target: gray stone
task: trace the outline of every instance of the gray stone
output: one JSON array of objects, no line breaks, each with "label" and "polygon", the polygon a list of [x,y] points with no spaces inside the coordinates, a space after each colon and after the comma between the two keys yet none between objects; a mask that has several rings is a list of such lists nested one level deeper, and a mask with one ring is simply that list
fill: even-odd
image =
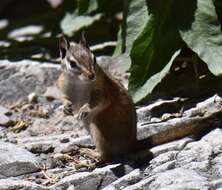
[{"label": "gray stone", "polygon": [[12,122],[8,116],[4,115],[0,115],[0,126],[9,126]]},{"label": "gray stone", "polygon": [[52,120],[48,120],[41,118],[36,118],[31,126],[27,129],[31,136],[38,136],[42,134],[48,135],[46,134],[51,134],[55,133],[56,129],[55,124],[54,126],[52,122],[50,121]]},{"label": "gray stone", "polygon": [[136,169],[134,170],[128,174],[127,174],[120,178],[115,181],[104,188],[102,189],[105,190],[111,190],[122,189],[130,185],[131,184],[133,184],[141,180],[142,178],[141,171],[138,169]]},{"label": "gray stone", "polygon": [[34,183],[29,182],[24,180],[21,180],[10,178],[6,179],[0,179],[0,190],[19,190],[23,189],[32,190],[47,190],[48,188],[38,185]]},{"label": "gray stone", "polygon": [[12,113],[10,109],[9,111],[9,109],[4,107],[0,105],[0,115],[11,115]]},{"label": "gray stone", "polygon": [[38,171],[40,167],[40,159],[39,159],[34,155],[26,150],[17,146],[13,144],[2,142],[0,142],[0,174],[4,176],[16,176],[28,173],[30,173]]},{"label": "gray stone", "polygon": [[93,146],[91,139],[91,137],[89,136],[84,136],[82,137],[81,137],[70,140],[70,142],[63,144],[65,143],[61,143],[55,148],[55,152],[58,153],[65,153],[70,152],[76,149],[76,145],[86,145]]},{"label": "gray stone", "polygon": [[53,143],[50,142],[46,143],[48,142],[43,142],[41,143],[30,143],[25,146],[27,150],[28,150],[33,153],[37,154],[44,153],[50,153],[54,151],[54,148]]},{"label": "gray stone", "polygon": [[125,190],[136,190],[140,189],[161,190],[181,190],[196,189],[205,190],[209,189],[207,178],[199,175],[198,173],[191,170],[188,170],[180,168],[176,168],[176,169],[171,170],[153,175],[154,176],[147,177],[142,180],[139,182],[133,185],[126,187]]},{"label": "gray stone", "polygon": [[207,178],[200,175],[192,170],[182,169],[183,168],[179,168],[171,170],[162,173],[156,174],[158,175],[153,176],[155,180],[154,180],[149,184],[149,188],[152,190],[161,189],[161,190],[165,189],[169,190],[190,189],[198,189],[205,190],[209,189]]},{"label": "gray stone", "polygon": [[123,167],[119,164],[112,164],[114,165],[109,165],[102,168],[97,168],[92,172],[82,172],[76,173],[72,175],[65,177],[60,181],[56,184],[51,186],[51,189],[62,189],[60,190],[67,189],[70,185],[74,185],[74,189],[76,190],[95,189],[100,189],[106,186],[112,182],[116,180],[117,180],[117,176],[115,176],[114,172],[116,169],[117,171],[119,167]]},{"label": "gray stone", "polygon": [[187,144],[193,141],[193,139],[188,137],[178,140],[167,143],[166,143],[162,145],[157,146],[151,149],[151,152],[156,156],[157,156],[164,153],[171,151],[175,151],[182,150],[186,144]]},{"label": "gray stone", "polygon": [[59,99],[61,98],[61,94],[59,90],[56,86],[49,86],[51,87],[47,87],[46,92],[45,91],[44,95],[48,100]]},{"label": "gray stone", "polygon": [[8,109],[0,105],[0,126],[8,126],[12,124],[14,122],[7,116],[11,115],[12,112]]},{"label": "gray stone", "polygon": [[75,190],[75,189],[74,185],[72,185],[68,187],[67,190]]},{"label": "gray stone", "polygon": [[222,153],[222,129],[216,129],[212,131],[202,138],[202,140],[207,142],[210,143],[213,149],[214,154],[218,154]]},{"label": "gray stone", "polygon": [[47,87],[53,85],[58,77],[60,70],[58,65],[47,63],[39,63],[34,61],[26,60],[16,62],[12,62],[5,60],[1,60],[0,63],[1,64],[0,71],[0,102],[4,105],[10,105],[15,104],[22,101],[27,100],[27,94],[34,92],[38,94],[44,93]]},{"label": "gray stone", "polygon": [[61,134],[67,132],[77,132],[74,134],[78,135],[85,134],[87,133],[83,132],[83,128],[79,128],[81,127],[76,119],[73,118],[73,116],[64,116],[63,112],[61,111],[56,111],[49,119],[37,118],[33,121],[33,123],[27,130],[30,134],[32,136],[41,136],[43,133],[44,135]]},{"label": "gray stone", "polygon": [[31,103],[36,103],[38,100],[38,95],[35,93],[33,92],[29,94],[28,97],[28,102]]}]

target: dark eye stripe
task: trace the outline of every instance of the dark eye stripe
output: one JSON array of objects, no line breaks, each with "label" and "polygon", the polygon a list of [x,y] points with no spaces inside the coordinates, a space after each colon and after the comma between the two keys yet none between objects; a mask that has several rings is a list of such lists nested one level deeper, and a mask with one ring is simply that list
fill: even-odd
[{"label": "dark eye stripe", "polygon": [[70,65],[71,68],[75,69],[79,69],[79,65],[78,64],[75,60],[71,59],[68,59],[68,61]]}]

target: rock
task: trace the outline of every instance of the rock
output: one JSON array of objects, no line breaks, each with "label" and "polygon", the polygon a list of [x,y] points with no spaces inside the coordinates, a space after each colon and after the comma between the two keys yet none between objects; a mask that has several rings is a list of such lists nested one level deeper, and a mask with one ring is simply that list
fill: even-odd
[{"label": "rock", "polygon": [[205,190],[209,189],[207,178],[200,175],[198,173],[191,170],[187,170],[182,168],[178,168],[164,172],[148,177],[145,178],[139,182],[123,189],[128,190],[147,189],[154,190],[158,189],[159,190],[175,190],[182,189],[180,190],[191,189],[198,189]]},{"label": "rock", "polygon": [[67,190],[75,190],[75,189],[74,185],[72,185],[68,187]]},{"label": "rock", "polygon": [[133,184],[141,180],[142,178],[142,177],[141,173],[139,169],[136,169],[134,170],[128,174],[123,176],[123,177],[120,178],[110,184],[104,188],[102,189],[105,190],[110,190],[123,189],[125,187],[130,186],[128,185]]},{"label": "rock", "polygon": [[53,134],[56,130],[55,126],[50,123],[50,121],[42,118],[36,118],[32,125],[28,128],[28,132],[29,132],[31,136],[36,136],[44,134],[45,135],[49,134]]},{"label": "rock", "polygon": [[16,62],[12,62],[5,60],[1,60],[0,63],[1,64],[0,71],[0,101],[2,105],[11,105],[23,101],[27,99],[27,94],[34,92],[38,94],[44,93],[47,87],[53,85],[58,77],[60,68],[58,65],[47,63],[39,63],[34,61],[26,60]]},{"label": "rock", "polygon": [[8,109],[0,105],[0,126],[9,126],[13,124],[14,123],[8,116],[12,114],[12,112]]},{"label": "rock", "polygon": [[33,92],[29,94],[28,97],[28,102],[31,103],[37,103],[38,99],[38,97],[36,93]]},{"label": "rock", "polygon": [[62,143],[66,143],[70,142],[70,139],[68,138],[64,138],[60,139],[61,144]]},{"label": "rock", "polygon": [[37,118],[36,118],[31,126],[27,129],[31,136],[47,135],[52,134],[59,134],[67,132],[75,132],[76,130],[76,134],[79,134],[84,133],[83,130],[77,120],[75,119],[71,116],[64,116],[63,112],[61,111],[56,111],[56,113],[52,115],[49,119]]},{"label": "rock", "polygon": [[13,144],[2,142],[0,142],[0,175],[7,176],[16,176],[28,173],[30,173],[38,171],[40,167],[40,159],[39,159],[34,155],[26,150],[17,146]]},{"label": "rock", "polygon": [[34,183],[29,182],[24,180],[19,180],[13,179],[7,178],[9,179],[0,179],[0,189],[3,190],[19,190],[23,189],[32,190],[46,190],[49,189],[42,186],[38,185]]},{"label": "rock", "polygon": [[97,168],[92,172],[82,172],[76,173],[72,175],[65,177],[55,185],[51,186],[51,189],[67,189],[70,185],[74,185],[74,189],[76,190],[91,189],[101,189],[106,186],[110,183],[118,179],[117,175],[122,175],[116,171],[115,173],[115,170],[122,167],[121,164],[111,164],[113,165],[106,166],[102,168]]},{"label": "rock", "polygon": [[170,190],[185,189],[198,189],[205,190],[209,189],[207,178],[202,176],[196,172],[194,171],[181,168],[177,168],[177,169],[170,170],[163,173],[157,174],[159,175],[154,176],[155,180],[150,183],[149,187],[151,190],[162,189]]},{"label": "rock", "polygon": [[49,86],[51,87],[47,87],[46,92],[45,91],[44,95],[48,100],[60,99],[61,97],[61,95],[59,89],[55,86]]},{"label": "rock", "polygon": [[203,137],[202,140],[207,142],[210,143],[213,149],[214,154],[218,154],[222,153],[222,129],[216,129],[214,130],[206,135],[206,136]]},{"label": "rock", "polygon": [[54,151],[54,148],[52,144],[50,143],[48,143],[44,142],[46,143],[38,143],[28,144],[26,147],[26,149],[33,153],[37,154],[44,153],[50,153]]},{"label": "rock", "polygon": [[8,109],[0,105],[0,115],[7,115],[8,116],[12,114],[11,110]]},{"label": "rock", "polygon": [[70,140],[70,142],[66,143],[59,144],[55,149],[55,152],[58,153],[66,153],[71,152],[76,150],[76,145],[79,146],[77,145],[82,145],[93,146],[91,139],[91,137],[89,136],[85,136],[81,137]]},{"label": "rock", "polygon": [[18,141],[17,140],[15,137],[10,138],[9,136],[8,141],[9,142],[15,144],[17,144]]},{"label": "rock", "polygon": [[0,126],[7,126],[11,125],[12,121],[9,119],[10,118],[4,115],[0,115]]},{"label": "rock", "polygon": [[193,139],[189,137],[185,137],[185,138],[178,140],[167,143],[166,143],[162,145],[157,146],[151,149],[151,151],[155,156],[162,155],[165,153],[167,153],[171,151],[176,151],[181,150],[189,143],[193,141]]}]

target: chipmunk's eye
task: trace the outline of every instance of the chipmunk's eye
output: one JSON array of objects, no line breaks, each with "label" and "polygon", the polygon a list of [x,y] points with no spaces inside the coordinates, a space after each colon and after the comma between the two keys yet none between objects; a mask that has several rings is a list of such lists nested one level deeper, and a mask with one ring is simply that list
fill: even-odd
[{"label": "chipmunk's eye", "polygon": [[77,66],[76,62],[74,61],[70,61],[70,64],[71,68],[76,68]]}]

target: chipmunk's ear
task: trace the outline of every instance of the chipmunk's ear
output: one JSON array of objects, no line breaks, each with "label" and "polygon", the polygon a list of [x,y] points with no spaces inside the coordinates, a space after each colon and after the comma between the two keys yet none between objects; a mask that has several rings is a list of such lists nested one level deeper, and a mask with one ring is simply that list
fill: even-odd
[{"label": "chipmunk's ear", "polygon": [[68,41],[64,35],[62,34],[60,38],[59,39],[59,43],[60,57],[63,58],[65,57],[68,49],[69,49],[70,45],[69,41]]},{"label": "chipmunk's ear", "polygon": [[88,44],[85,37],[85,31],[83,31],[81,35],[81,38],[79,43],[83,45],[84,47],[89,48]]}]

